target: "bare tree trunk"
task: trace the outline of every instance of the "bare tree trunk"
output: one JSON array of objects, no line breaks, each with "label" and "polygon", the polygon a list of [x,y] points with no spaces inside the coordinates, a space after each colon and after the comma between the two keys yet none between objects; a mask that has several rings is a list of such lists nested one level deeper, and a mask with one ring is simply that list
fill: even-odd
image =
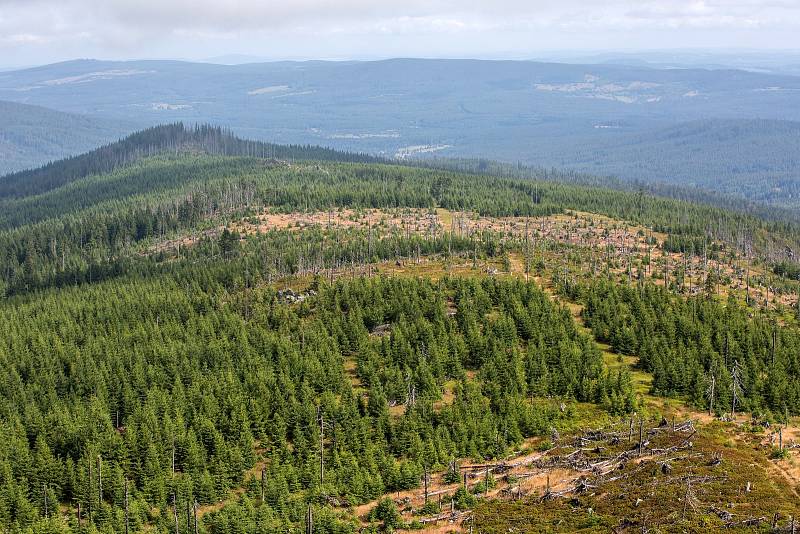
[{"label": "bare tree trunk", "polygon": [[709,416],[711,416],[713,412],[714,394],[716,393],[714,392],[715,386],[715,377],[712,376],[712,378],[710,388],[710,397],[709,412]]},{"label": "bare tree trunk", "polygon": [[306,534],[313,534],[313,512],[311,504],[308,504],[306,516]]},{"label": "bare tree trunk", "polygon": [[173,510],[175,525],[175,534],[179,534],[179,522],[177,510],[177,501],[176,496],[177,495],[173,494]]},{"label": "bare tree trunk", "polygon": [[682,518],[685,518],[689,502],[689,500],[691,489],[691,475],[687,480],[687,486],[684,499],[684,505],[682,514]]},{"label": "bare tree trunk", "polygon": [[320,430],[320,440],[319,444],[320,464],[320,484],[324,484],[324,418],[321,407],[317,407]]},{"label": "bare tree trunk", "polygon": [[102,459],[101,455],[98,455],[98,510],[101,507],[103,498],[102,479]]},{"label": "bare tree trunk", "polygon": [[90,456],[87,457],[88,469],[88,480],[87,503],[87,515],[89,523],[91,523],[91,515],[92,485],[92,461]]},{"label": "bare tree trunk", "polygon": [[427,464],[424,468],[424,501],[427,506],[428,502],[428,498],[429,496],[428,489],[428,471]]},{"label": "bare tree trunk", "polygon": [[642,453],[643,439],[643,421],[640,417],[639,435],[638,454],[640,457]]},{"label": "bare tree trunk", "polygon": [[261,472],[261,498],[262,504],[265,500],[265,468],[262,467]]}]

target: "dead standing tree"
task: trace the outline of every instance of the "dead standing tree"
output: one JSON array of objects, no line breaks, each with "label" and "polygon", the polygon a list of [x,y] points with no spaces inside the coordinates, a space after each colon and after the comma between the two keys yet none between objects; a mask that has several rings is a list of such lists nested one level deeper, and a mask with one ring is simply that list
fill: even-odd
[{"label": "dead standing tree", "polygon": [[325,429],[329,428],[329,424],[325,421],[323,411],[321,406],[317,406],[317,421],[319,425],[319,448],[320,470],[320,485],[324,484],[325,463],[324,458],[324,443]]},{"label": "dead standing tree", "polygon": [[424,487],[424,502],[426,506],[428,504],[429,496],[429,489],[428,487],[429,483],[429,479],[428,466],[425,462],[424,469],[423,477]]},{"label": "dead standing tree", "polygon": [[709,416],[713,415],[713,407],[715,395],[716,377],[710,371],[708,377],[708,386],[706,390],[706,397],[709,402]]},{"label": "dead standing tree", "polygon": [[98,453],[97,460],[98,482],[98,511],[102,506],[103,497],[102,476],[102,456]]},{"label": "dead standing tree", "polygon": [[313,534],[314,529],[313,522],[313,512],[312,505],[309,503],[307,507],[306,516],[306,522],[305,520],[306,525],[305,534]]},{"label": "dead standing tree", "polygon": [[732,419],[735,419],[736,413],[736,409],[740,399],[744,392],[742,381],[743,370],[738,360],[735,360],[731,374],[732,405]]},{"label": "dead standing tree", "polygon": [[175,534],[179,534],[179,526],[178,511],[177,498],[175,493],[173,493],[172,498],[173,510],[173,514],[175,526]]}]

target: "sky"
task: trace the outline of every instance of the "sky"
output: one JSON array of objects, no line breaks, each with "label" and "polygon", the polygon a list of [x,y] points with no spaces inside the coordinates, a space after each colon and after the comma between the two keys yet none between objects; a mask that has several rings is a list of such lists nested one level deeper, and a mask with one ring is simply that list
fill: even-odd
[{"label": "sky", "polygon": [[0,0],[0,67],[36,65],[77,58],[120,59],[165,58],[198,60],[233,55],[245,55],[265,60],[288,59],[372,59],[394,57],[540,58],[554,51],[561,53],[674,49],[800,49],[800,0],[557,0],[41,0]]}]

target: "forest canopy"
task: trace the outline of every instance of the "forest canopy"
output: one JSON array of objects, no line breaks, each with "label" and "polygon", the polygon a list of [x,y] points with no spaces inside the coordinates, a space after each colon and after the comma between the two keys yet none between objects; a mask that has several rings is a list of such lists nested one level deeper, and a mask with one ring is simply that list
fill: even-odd
[{"label": "forest canopy", "polygon": [[[652,376],[649,395],[682,398],[712,413],[747,411],[775,420],[800,413],[800,335],[790,311],[769,303],[779,284],[766,282],[766,308],[733,297],[717,296],[713,270],[705,269],[707,292],[692,295],[649,268],[653,246],[684,260],[744,261],[783,282],[782,298],[795,289],[797,226],[703,204],[559,181],[400,165],[311,147],[283,147],[240,141],[221,129],[174,125],[144,132],[89,154],[9,178],[0,185],[0,454],[0,530],[12,532],[298,532],[314,518],[314,533],[355,533],[361,525],[350,508],[376,502],[364,520],[391,530],[402,518],[386,495],[419,487],[433,470],[459,481],[458,461],[494,462],[531,443],[547,448],[584,413],[619,419],[645,409],[630,370]],[[611,258],[612,233],[622,235],[623,256],[633,257],[622,226],[647,249],[626,271]],[[600,258],[591,253],[592,274],[569,271],[586,260],[580,241],[591,233],[604,244],[605,274],[593,272]],[[562,243],[546,235],[547,217],[571,225]],[[324,213],[328,223],[301,224],[291,216]],[[600,342],[620,358],[637,356],[635,368],[610,361]],[[451,505],[466,508],[476,499],[464,486]],[[466,218],[477,222],[471,231],[457,230]],[[524,225],[524,235],[504,230],[513,223]],[[437,215],[449,218],[449,228],[434,224]],[[578,218],[578,213],[596,215],[603,223]],[[285,227],[264,222],[287,216]],[[401,220],[393,226],[372,216]],[[477,224],[485,216],[498,226]]]}]

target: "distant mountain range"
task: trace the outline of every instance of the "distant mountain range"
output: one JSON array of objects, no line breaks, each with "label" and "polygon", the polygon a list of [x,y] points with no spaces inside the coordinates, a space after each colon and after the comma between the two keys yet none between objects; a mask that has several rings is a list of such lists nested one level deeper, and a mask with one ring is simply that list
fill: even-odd
[{"label": "distant mountain range", "polygon": [[637,52],[606,52],[593,54],[553,53],[549,55],[548,60],[558,62],[588,64],[611,64],[658,68],[684,69],[689,68],[714,69],[737,69],[755,72],[777,74],[800,75],[800,51],[796,50],[761,51],[749,50],[734,50],[718,51],[702,50],[660,50]]},{"label": "distant mountain range", "polygon": [[[0,173],[46,162],[55,156],[49,145],[60,139],[58,157],[80,152],[133,129],[166,122],[209,123],[231,127],[239,136],[282,143],[307,143],[404,159],[423,157],[477,157],[537,165],[553,165],[635,179],[695,185],[784,205],[798,205],[797,123],[800,119],[800,76],[728,69],[680,69],[611,64],[568,64],[510,61],[396,59],[370,62],[282,62],[229,65],[167,61],[116,62],[80,60],[0,74],[0,100],[36,105],[80,116],[85,128],[65,128],[53,137],[51,124],[68,123],[65,114],[39,120],[41,141],[36,141],[36,126],[28,127],[27,144],[13,139],[4,151],[23,153],[0,164]],[[21,131],[5,117],[20,115],[7,105],[0,110],[4,133]],[[79,138],[83,144],[79,149],[69,146]]]}]

